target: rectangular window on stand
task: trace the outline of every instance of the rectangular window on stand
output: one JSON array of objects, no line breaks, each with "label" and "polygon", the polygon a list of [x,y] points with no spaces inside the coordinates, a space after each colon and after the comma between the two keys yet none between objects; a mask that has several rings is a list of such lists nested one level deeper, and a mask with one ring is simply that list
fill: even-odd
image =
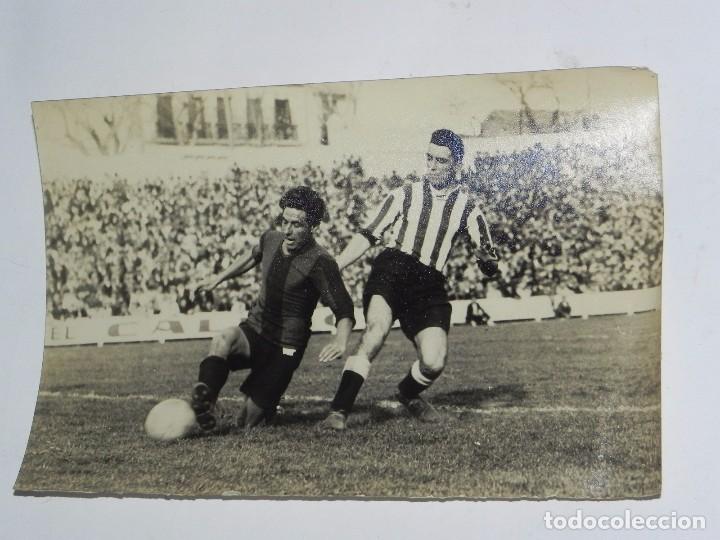
[{"label": "rectangular window on stand", "polygon": [[274,137],[279,140],[288,140],[296,138],[296,127],[292,123],[289,100],[285,99],[275,99],[275,114]]},{"label": "rectangular window on stand", "polygon": [[254,140],[260,139],[263,123],[261,99],[257,98],[247,99],[247,139]]},{"label": "rectangular window on stand", "polygon": [[225,105],[225,99],[221,97],[217,97],[217,114],[216,135],[218,139],[228,139],[228,122],[227,113]]},{"label": "rectangular window on stand", "polygon": [[208,133],[207,124],[205,118],[204,103],[201,97],[194,96],[190,98],[189,107],[189,123],[191,127],[191,133],[194,134],[194,138],[201,139],[208,139]]},{"label": "rectangular window on stand", "polygon": [[172,105],[172,96],[169,95],[157,96],[156,109],[157,116],[156,127],[156,136],[160,139],[176,139],[176,131]]}]

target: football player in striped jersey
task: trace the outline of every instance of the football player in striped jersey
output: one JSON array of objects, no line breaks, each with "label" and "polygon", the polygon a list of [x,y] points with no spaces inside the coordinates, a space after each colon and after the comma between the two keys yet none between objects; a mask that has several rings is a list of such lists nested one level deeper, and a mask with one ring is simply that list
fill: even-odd
[{"label": "football player in striped jersey", "polygon": [[353,263],[373,245],[381,242],[384,248],[373,262],[363,296],[366,326],[356,353],[348,357],[328,416],[321,425],[329,429],[344,430],[355,400],[370,371],[371,363],[379,352],[395,320],[399,320],[403,333],[413,342],[418,356],[397,388],[397,399],[414,417],[426,422],[439,422],[443,417],[421,395],[441,374],[446,364],[451,313],[451,308],[445,287],[446,279],[442,271],[455,242],[460,234],[468,234],[473,244],[476,261],[483,273],[490,276],[497,272],[499,259],[485,217],[471,193],[458,177],[464,154],[464,146],[461,138],[451,130],[441,129],[432,133],[426,156],[426,172],[420,182],[404,185],[391,192],[375,210],[370,212],[364,226],[354,235],[338,258],[338,263],[341,269]]},{"label": "football player in striped jersey", "polygon": [[278,404],[303,356],[310,335],[311,319],[319,299],[332,310],[336,318],[337,333],[334,339],[320,351],[319,358],[322,362],[340,358],[344,355],[354,323],[354,307],[342,280],[337,263],[327,251],[316,243],[312,233],[325,214],[325,204],[317,193],[308,187],[303,186],[290,189],[281,198],[280,230],[269,230],[262,234],[254,248],[239,257],[230,267],[203,286],[204,290],[211,290],[226,280],[240,275],[260,264],[261,284],[258,300],[250,310],[247,320],[236,327],[228,328],[213,338],[209,354],[200,364],[198,381],[192,389],[191,402],[199,425],[204,431],[212,430],[216,424],[214,405],[231,371],[247,369],[251,371],[240,388],[243,402],[238,420],[239,426],[248,429],[272,419]]}]

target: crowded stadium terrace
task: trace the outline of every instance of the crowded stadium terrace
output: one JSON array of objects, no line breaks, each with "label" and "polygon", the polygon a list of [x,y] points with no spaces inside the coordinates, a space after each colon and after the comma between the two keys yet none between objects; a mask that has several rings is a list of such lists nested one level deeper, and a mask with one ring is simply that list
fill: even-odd
[{"label": "crowded stadium terrace", "polygon": [[[58,179],[44,183],[47,265],[47,307],[53,319],[245,309],[258,290],[257,274],[253,271],[207,294],[195,295],[194,286],[200,280],[224,268],[276,220],[280,195],[290,186],[305,184],[320,192],[328,203],[329,220],[321,224],[316,238],[336,256],[372,206],[380,202],[390,189],[418,180],[418,176],[401,177],[392,172],[381,178],[367,177],[360,159],[349,157],[329,168],[309,163],[301,167],[245,169],[235,164],[224,177],[173,177],[139,180],[119,177]],[[548,149],[539,144],[524,150],[505,153],[479,153],[467,161],[462,175],[481,203],[506,267],[500,277],[486,279],[472,262],[470,243],[464,238],[447,263],[451,299],[544,295],[640,289],[659,285],[661,277],[662,203],[654,160],[632,144],[611,147],[580,143]],[[373,250],[344,272],[346,285],[358,306]]]}]

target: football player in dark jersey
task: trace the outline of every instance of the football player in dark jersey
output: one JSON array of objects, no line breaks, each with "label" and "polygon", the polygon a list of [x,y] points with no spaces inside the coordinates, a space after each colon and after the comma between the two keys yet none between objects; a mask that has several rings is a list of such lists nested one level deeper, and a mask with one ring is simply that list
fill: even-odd
[{"label": "football player in dark jersey", "polygon": [[251,371],[240,388],[243,403],[238,421],[239,426],[248,429],[271,420],[295,370],[299,366],[310,335],[311,319],[319,299],[335,314],[337,331],[333,340],[320,351],[319,360],[325,362],[343,357],[355,321],[352,301],[343,283],[337,263],[327,251],[316,243],[313,233],[325,214],[325,204],[318,194],[310,188],[302,186],[290,189],[281,198],[280,230],[269,230],[263,233],[252,250],[239,256],[231,266],[198,288],[210,291],[229,278],[235,278],[260,264],[261,280],[259,295],[246,320],[237,327],[228,328],[213,338],[208,356],[200,363],[198,382],[193,386],[191,403],[200,427],[207,432],[216,426],[214,408],[218,395],[225,384],[231,371],[247,369]]}]

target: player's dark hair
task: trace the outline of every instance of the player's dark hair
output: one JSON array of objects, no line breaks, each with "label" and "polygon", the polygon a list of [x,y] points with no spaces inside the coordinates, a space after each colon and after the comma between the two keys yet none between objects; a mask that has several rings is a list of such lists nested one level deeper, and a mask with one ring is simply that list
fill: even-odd
[{"label": "player's dark hair", "polygon": [[440,146],[444,146],[450,149],[452,155],[456,163],[462,162],[464,155],[464,145],[462,139],[457,134],[450,130],[446,129],[440,129],[432,132],[430,143]]},{"label": "player's dark hair", "polygon": [[284,193],[280,200],[280,209],[291,208],[305,211],[307,223],[311,227],[318,225],[326,216],[326,207],[325,203],[317,192],[306,186],[299,186],[290,189]]}]

